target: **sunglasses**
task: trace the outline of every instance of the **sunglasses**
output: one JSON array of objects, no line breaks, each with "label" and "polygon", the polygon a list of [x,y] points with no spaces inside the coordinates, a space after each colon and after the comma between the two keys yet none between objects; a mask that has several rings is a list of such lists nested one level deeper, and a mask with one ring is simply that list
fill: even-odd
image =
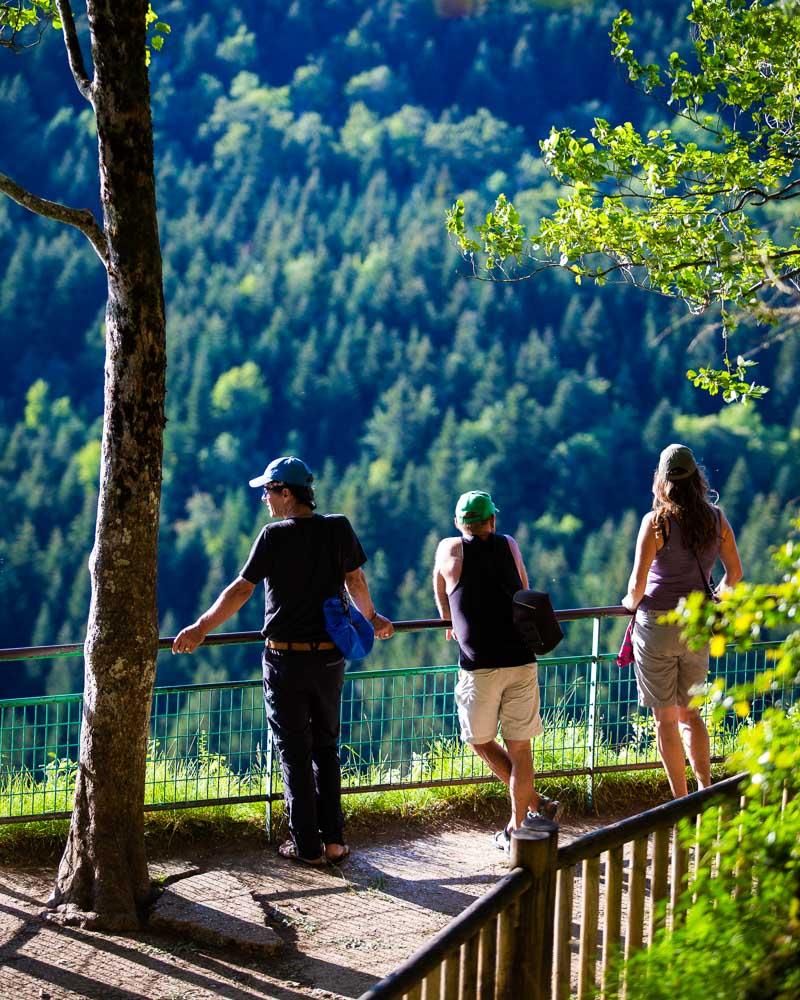
[{"label": "sunglasses", "polygon": [[278,483],[280,484],[268,484],[264,486],[261,498],[263,500],[267,500],[269,493],[280,492],[285,488],[284,484]]}]

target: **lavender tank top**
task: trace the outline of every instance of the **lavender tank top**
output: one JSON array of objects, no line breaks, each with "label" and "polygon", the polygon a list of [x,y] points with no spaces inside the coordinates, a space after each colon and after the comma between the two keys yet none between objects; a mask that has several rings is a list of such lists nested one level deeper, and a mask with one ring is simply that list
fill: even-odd
[{"label": "lavender tank top", "polygon": [[669,534],[665,543],[657,553],[648,573],[644,596],[638,607],[642,610],[664,611],[673,609],[681,598],[696,590],[705,590],[702,572],[707,582],[719,554],[721,538],[720,508],[714,508],[717,518],[718,531],[714,542],[696,555],[685,542],[679,525],[675,519],[669,517]]}]

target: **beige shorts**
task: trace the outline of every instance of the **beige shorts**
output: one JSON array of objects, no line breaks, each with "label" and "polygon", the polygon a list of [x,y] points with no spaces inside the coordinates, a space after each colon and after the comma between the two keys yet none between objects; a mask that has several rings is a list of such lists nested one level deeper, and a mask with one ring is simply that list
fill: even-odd
[{"label": "beige shorts", "polygon": [[497,737],[499,723],[503,740],[529,740],[543,732],[540,714],[540,697],[536,663],[514,667],[468,671],[460,669],[455,690],[455,697],[463,741],[472,744],[488,743]]},{"label": "beige shorts", "polygon": [[682,626],[658,624],[658,618],[663,616],[663,611],[637,611],[632,636],[635,671],[640,705],[658,708],[675,706],[688,707],[692,697],[692,688],[705,682],[709,667],[709,652],[707,646],[699,652],[690,650],[680,636]]}]

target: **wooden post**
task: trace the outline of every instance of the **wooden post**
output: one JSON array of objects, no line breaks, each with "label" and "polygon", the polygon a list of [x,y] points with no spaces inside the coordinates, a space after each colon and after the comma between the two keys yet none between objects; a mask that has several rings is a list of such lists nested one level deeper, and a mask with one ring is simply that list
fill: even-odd
[{"label": "wooden post", "polygon": [[274,746],[272,732],[269,728],[266,735],[266,755],[267,781],[267,800],[265,806],[265,825],[267,842],[271,843],[273,836],[273,803],[274,781]]},{"label": "wooden post", "polygon": [[[736,861],[733,867],[732,874],[733,879],[732,894],[734,899],[739,897],[741,891],[744,887],[742,883],[743,855],[742,844],[744,833],[744,828],[742,820],[742,814],[746,808],[747,801],[745,797],[740,797],[738,804],[738,810],[736,816],[737,832]],[[748,874],[748,879],[752,885],[752,880]]]},{"label": "wooden post", "polygon": [[674,932],[685,920],[686,914],[686,907],[680,903],[682,894],[688,883],[689,849],[682,841],[681,828],[676,824],[673,828],[673,847],[671,877],[671,910],[672,920],[671,927]]},{"label": "wooden post", "polygon": [[494,991],[498,924],[497,917],[493,919],[481,929],[479,940],[479,956],[477,1000],[494,1000]]},{"label": "wooden post", "polygon": [[440,1000],[441,994],[441,988],[442,966],[440,965],[433,971],[426,976],[423,986],[423,1000]]},{"label": "wooden post", "polygon": [[516,899],[513,904],[500,912],[498,916],[498,930],[496,955],[495,1000],[509,1000],[515,995],[516,981],[515,954],[515,944],[517,939],[520,916],[520,900]]},{"label": "wooden post", "polygon": [[478,951],[479,937],[480,932],[476,932],[460,949],[460,958],[459,1000],[475,1000],[478,993],[478,961],[479,955]]},{"label": "wooden post", "polygon": [[572,866],[558,870],[557,885],[556,928],[552,993],[554,1000],[569,1000],[571,993],[571,948],[573,905],[573,894],[575,870]]},{"label": "wooden post", "polygon": [[512,867],[522,867],[532,875],[532,884],[520,899],[520,919],[515,952],[515,996],[524,997],[528,1000],[550,1000],[553,949],[557,852],[558,846],[558,825],[545,819],[538,819],[512,833],[511,856]]},{"label": "wooden post", "polygon": [[716,849],[712,871],[713,877],[719,877],[722,858],[722,850],[721,843],[727,831],[729,825],[734,816],[736,809],[736,803],[730,800],[723,800],[718,807],[718,817],[716,843]]},{"label": "wooden post", "polygon": [[646,835],[635,840],[632,845],[631,865],[629,870],[628,907],[625,954],[626,960],[630,958],[634,952],[641,948],[643,939],[644,907],[648,840]]},{"label": "wooden post", "polygon": [[460,968],[460,955],[459,951],[455,951],[447,956],[442,967],[442,989],[441,994],[442,1000],[458,1000],[459,992]]},{"label": "wooden post", "polygon": [[606,893],[603,936],[602,973],[602,988],[604,997],[613,997],[617,986],[619,951],[620,953],[623,874],[623,845],[611,849],[608,853],[606,864]]},{"label": "wooden post", "polygon": [[601,618],[593,617],[593,624],[591,661],[589,683],[588,718],[587,735],[587,766],[588,770],[587,785],[587,803],[589,808],[593,808],[594,800],[595,766],[595,750],[597,719],[597,701]]},{"label": "wooden post", "polygon": [[[688,883],[690,886],[696,881],[700,867],[701,859],[701,834],[703,822],[703,813],[701,810],[694,819],[694,833],[690,848],[690,870],[687,877]],[[693,905],[697,899],[697,893],[693,891],[691,899]]]},{"label": "wooden post", "polygon": [[670,836],[671,830],[668,826],[656,830],[654,835],[653,860],[651,879],[651,893],[650,920],[648,941],[651,946],[654,942],[657,932],[665,923],[665,907],[664,902],[668,894],[668,875]]},{"label": "wooden post", "polygon": [[596,993],[597,938],[599,914],[599,878],[600,860],[598,856],[584,859],[582,873],[582,900],[579,957],[579,969],[578,996],[579,1000],[587,1000]]}]

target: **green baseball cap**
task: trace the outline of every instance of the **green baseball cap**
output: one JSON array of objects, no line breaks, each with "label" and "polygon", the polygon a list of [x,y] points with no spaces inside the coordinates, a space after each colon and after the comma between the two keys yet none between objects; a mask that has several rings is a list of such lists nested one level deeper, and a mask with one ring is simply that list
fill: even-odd
[{"label": "green baseball cap", "polygon": [[697,470],[697,465],[691,449],[683,445],[674,443],[667,446],[661,453],[659,460],[659,471],[668,481],[676,481],[688,478]]},{"label": "green baseball cap", "polygon": [[482,491],[471,491],[461,495],[456,504],[455,515],[457,520],[462,523],[468,523],[486,520],[500,511],[496,507],[489,493]]}]

